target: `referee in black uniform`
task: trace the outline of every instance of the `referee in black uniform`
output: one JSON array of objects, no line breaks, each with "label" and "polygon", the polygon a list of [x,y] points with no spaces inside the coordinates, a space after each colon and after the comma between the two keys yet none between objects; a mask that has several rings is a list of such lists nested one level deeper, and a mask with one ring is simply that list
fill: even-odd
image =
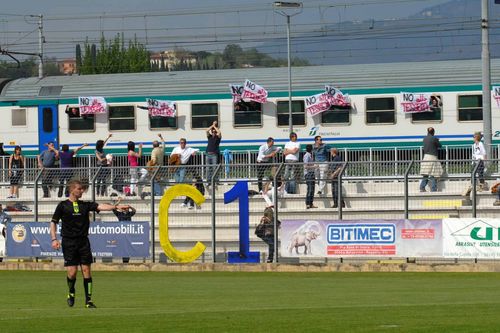
[{"label": "referee in black uniform", "polygon": [[[128,205],[114,205],[103,203],[99,204],[95,202],[81,201],[80,199],[85,190],[81,182],[77,180],[69,182],[69,198],[59,203],[53,215],[50,227],[52,242],[52,248],[57,250],[62,247],[64,259],[64,265],[67,270],[67,282],[69,289],[67,300],[68,306],[73,307],[75,300],[75,283],[79,265],[81,265],[82,272],[84,280],[85,300],[85,308],[97,308],[91,299],[92,289],[91,264],[93,260],[88,234],[90,222],[89,215],[90,211],[100,212],[98,211],[126,210],[132,207]],[[62,220],[61,234],[62,243],[57,239],[56,232],[57,228],[56,224]]]}]

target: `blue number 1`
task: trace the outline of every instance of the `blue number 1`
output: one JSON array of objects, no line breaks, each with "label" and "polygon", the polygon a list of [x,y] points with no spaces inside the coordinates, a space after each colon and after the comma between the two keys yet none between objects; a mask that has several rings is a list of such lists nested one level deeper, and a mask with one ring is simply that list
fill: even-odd
[{"label": "blue number 1", "polygon": [[239,199],[239,252],[228,252],[228,263],[260,263],[259,252],[249,252],[249,210],[248,187],[247,181],[238,181],[230,191],[224,193],[224,204],[227,204]]}]

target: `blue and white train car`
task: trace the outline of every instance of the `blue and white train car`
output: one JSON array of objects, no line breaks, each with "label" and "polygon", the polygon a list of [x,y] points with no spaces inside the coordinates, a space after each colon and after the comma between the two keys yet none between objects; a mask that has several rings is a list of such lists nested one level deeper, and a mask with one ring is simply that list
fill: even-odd
[{"label": "blue and white train car", "polygon": [[[16,145],[21,145],[26,155],[37,154],[45,142],[50,141],[75,147],[85,143],[91,144],[86,152],[92,153],[95,140],[106,138],[109,132],[113,134],[106,150],[125,153],[127,141],[144,142],[147,150],[159,132],[167,139],[168,151],[184,136],[192,146],[204,147],[206,143],[205,129],[217,119],[223,132],[222,149],[239,150],[254,150],[272,135],[280,145],[288,140],[288,68],[247,68],[247,69],[69,76],[0,80],[1,141],[9,151]],[[419,146],[428,126],[433,126],[444,145],[462,145],[472,143],[472,133],[483,129],[481,74],[481,64],[479,60],[300,67],[293,68],[293,127],[302,143],[311,143],[314,135],[322,135],[325,142],[340,147],[358,148],[379,147],[402,147]],[[309,116],[305,109],[304,98],[323,92],[325,84],[333,85],[351,96],[352,109],[327,111],[315,116]],[[265,88],[269,93],[268,103],[254,105],[250,110],[235,110],[229,84],[242,84],[246,79],[252,80]],[[404,114],[400,107],[400,92],[431,93],[441,96],[442,107],[436,111],[417,114]],[[107,113],[84,117],[65,114],[66,106],[78,107],[78,96],[104,96],[110,106]],[[147,97],[177,102],[177,116],[173,118],[150,117],[148,111],[138,107],[146,105]],[[494,143],[500,143],[500,108],[492,97],[492,106]],[[500,85],[500,60],[492,60],[492,85]]]}]

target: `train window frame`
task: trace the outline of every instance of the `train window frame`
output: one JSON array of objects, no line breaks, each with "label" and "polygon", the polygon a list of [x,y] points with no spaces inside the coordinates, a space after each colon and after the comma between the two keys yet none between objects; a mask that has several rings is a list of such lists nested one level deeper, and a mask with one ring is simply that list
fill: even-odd
[{"label": "train window frame", "polygon": [[[456,107],[457,105],[457,122],[466,123],[479,122],[483,122],[484,118],[484,107],[482,104],[482,95],[481,93],[477,94],[457,94]],[[480,120],[474,119],[476,120],[461,120],[460,117],[460,110],[467,109],[476,109],[479,107],[473,107],[461,108],[460,105],[460,97],[464,97],[465,96],[475,96],[480,97],[479,100],[481,103],[480,110],[481,108],[481,118]]]},{"label": "train window frame", "polygon": [[[365,112],[365,124],[368,126],[389,125],[396,125],[397,123],[397,115],[396,111],[397,109],[396,102],[396,98],[393,96],[379,96],[375,97],[365,97],[364,103],[365,102],[364,108]],[[392,99],[393,101],[394,107],[392,110],[388,109],[384,109],[370,110],[367,109],[367,101],[371,99]],[[369,113],[373,113],[376,112],[392,112],[393,114],[394,121],[392,122],[368,122],[368,115]]]},{"label": "train window frame", "polygon": [[[96,130],[96,122],[95,118],[96,118],[94,114],[80,115],[79,111],[79,107],[75,106],[74,106],[70,108],[73,108],[78,109],[78,117],[70,116],[68,113],[67,119],[68,123],[67,127],[69,133],[94,133]],[[72,128],[72,121],[75,122],[82,120],[87,120],[89,119],[93,120],[92,121],[92,129],[76,129]]]},{"label": "train window frame", "polygon": [[[302,99],[292,99],[292,121],[293,127],[307,127],[307,113],[305,107],[305,101]],[[278,109],[280,103],[284,103],[288,106],[289,101],[288,99],[286,100],[276,100],[276,126],[279,128],[285,128],[289,126],[289,122],[287,120],[287,124],[280,125],[280,119]],[[297,124],[293,122],[294,115],[296,114],[300,114],[303,113],[304,120],[304,124]],[[299,113],[300,112],[293,112],[293,104],[294,102],[299,103],[301,104],[303,111]],[[286,114],[288,120],[288,111]]]},{"label": "train window frame", "polygon": [[[233,124],[233,128],[262,128],[263,126],[263,107],[264,103],[262,103],[254,102],[260,106],[260,111],[259,109],[251,110],[235,110],[235,105],[238,104],[233,102],[232,104]],[[255,114],[259,115],[260,120],[258,124],[245,123],[241,123],[241,124],[236,122],[236,118],[237,114],[250,114],[255,115]],[[248,103],[243,101],[242,101],[244,103]]]},{"label": "train window frame", "polygon": [[441,102],[439,107],[440,111],[440,119],[438,120],[431,120],[427,119],[419,120],[414,120],[414,115],[417,114],[434,113],[432,112],[422,112],[412,113],[410,114],[411,122],[412,123],[418,124],[427,123],[442,123],[443,121],[443,106],[444,104],[442,95],[435,94],[434,96],[438,97]]},{"label": "train window frame", "polygon": [[[353,109],[352,106],[349,108],[335,108],[333,105],[330,109],[320,113],[319,115],[320,117],[320,123],[321,125],[330,126],[349,126],[352,124],[352,120],[351,113]],[[324,122],[323,118],[326,112],[340,112],[338,111],[343,111],[348,113],[348,121],[346,122]]]},{"label": "train window frame", "polygon": [[[23,128],[27,127],[27,109],[25,108],[14,108],[16,109],[11,109],[11,123],[12,127],[19,127],[19,128],[23,127]],[[24,124],[20,123],[15,125],[14,120],[19,117],[16,116],[17,113],[21,114],[20,115],[20,120],[24,120]]]},{"label": "train window frame", "polygon": [[[149,112],[149,109],[148,112],[148,126],[149,130],[155,130],[153,131],[162,130],[170,131],[173,130],[177,130],[179,127],[179,122],[178,124],[179,119],[178,114],[179,106],[177,102],[175,102],[175,104],[176,112],[175,117],[152,117]],[[175,126],[165,127],[152,127],[151,124],[151,118],[175,118]]]},{"label": "train window frame", "polygon": [[[137,127],[137,114],[135,105],[111,105],[109,106],[108,107],[108,129],[111,133],[111,131],[116,132],[127,132],[136,131]],[[124,108],[128,107],[132,108],[133,113],[133,117],[111,117],[113,107],[114,108]],[[133,119],[133,128],[121,129],[112,129],[112,121],[119,120],[131,120],[129,119]]]},{"label": "train window frame", "polygon": [[[214,122],[212,121],[216,121],[220,124],[221,124],[220,119],[220,103],[218,102],[197,102],[195,103],[191,103],[190,106],[190,121],[190,128],[196,130],[205,130]],[[199,116],[194,116],[193,113],[193,106],[195,106],[196,105],[215,105],[217,106],[217,110],[216,119],[212,119],[206,123],[210,123],[205,127],[203,126],[201,127],[193,127],[193,118],[210,117],[205,115]]]}]

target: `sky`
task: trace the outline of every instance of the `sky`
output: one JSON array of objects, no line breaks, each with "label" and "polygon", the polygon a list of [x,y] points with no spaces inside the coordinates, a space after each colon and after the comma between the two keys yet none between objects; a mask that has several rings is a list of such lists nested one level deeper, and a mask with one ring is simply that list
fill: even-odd
[{"label": "sky", "polygon": [[[260,43],[278,38],[286,39],[286,18],[273,11],[272,1],[255,0],[249,1],[231,0],[206,1],[200,0],[88,0],[83,1],[67,0],[15,0],[2,3],[2,10],[0,14],[0,47],[9,51],[38,52],[38,43],[37,18],[29,15],[43,15],[45,57],[53,57],[59,60],[74,57],[75,45],[86,41],[97,43],[102,33],[108,39],[122,32],[126,40],[136,38],[151,50],[156,51],[177,48],[184,48],[197,51],[221,52],[228,43],[239,43],[244,48],[254,47]],[[303,11],[292,17],[292,33],[309,33],[321,31],[322,27],[346,21],[380,21],[409,17],[428,7],[445,3],[451,0],[310,0],[303,2]],[[0,60],[9,60],[4,55]],[[296,14],[292,11],[287,14]]]}]

